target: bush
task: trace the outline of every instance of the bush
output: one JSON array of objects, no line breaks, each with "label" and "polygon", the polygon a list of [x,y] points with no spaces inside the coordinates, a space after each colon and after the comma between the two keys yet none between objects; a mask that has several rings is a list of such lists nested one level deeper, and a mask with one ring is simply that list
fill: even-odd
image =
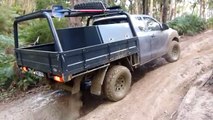
[{"label": "bush", "polygon": [[[2,35],[0,35],[0,92],[6,90],[11,91],[11,88],[16,87],[20,88],[21,90],[25,90],[31,86],[34,85],[39,82],[40,79],[27,73],[20,79],[16,76],[16,69],[15,58],[13,54],[13,45],[14,43],[12,38]],[[1,93],[0,96],[1,98]]]},{"label": "bush", "polygon": [[18,85],[18,89],[19,87],[20,89],[25,91],[26,90],[31,87],[36,85],[37,84],[38,84],[41,79],[40,77],[35,76],[28,72],[26,73],[22,73],[23,76],[21,76],[22,78],[18,80],[17,85]]},{"label": "bush", "polygon": [[176,30],[177,30],[180,35],[186,34],[187,35],[193,35],[205,30],[207,26],[206,27],[206,23],[205,20],[195,15],[183,15],[185,16],[178,17],[168,23],[170,27]]},{"label": "bush", "polygon": [[208,28],[213,29],[213,17],[212,17],[208,19],[207,22]]},{"label": "bush", "polygon": [[[13,67],[15,59],[13,55],[14,54],[11,54],[13,50],[12,51],[13,47],[13,42],[12,38],[2,35],[0,35],[0,77],[1,75],[0,80],[0,88],[4,88],[5,89],[9,87],[12,82],[14,78],[14,74]],[[9,52],[7,51],[10,50]]]},{"label": "bush", "polygon": [[14,71],[13,67],[14,63],[14,59],[13,55],[8,55],[0,54],[0,77],[1,75],[0,82],[0,87],[1,89],[5,89],[9,88],[9,87],[11,84],[15,76],[14,75]]},{"label": "bush", "polygon": [[61,5],[65,7],[68,7],[70,5],[66,3],[66,0],[36,0],[36,10],[46,9],[47,8],[51,8],[53,4],[54,5]]},{"label": "bush", "polygon": [[15,11],[14,12],[11,8],[7,8],[9,7],[7,6],[0,5],[0,33],[8,34],[12,33],[12,29],[14,17],[18,16],[17,15]]},{"label": "bush", "polygon": [[[36,41],[39,36],[40,42],[45,43],[47,43],[53,41],[52,33],[51,33],[48,23],[46,19],[38,19],[36,20],[30,21],[29,20],[27,24],[23,25],[25,27],[22,27],[22,31],[20,31],[20,39],[25,42],[29,44],[30,43],[32,43]],[[57,21],[59,20],[54,19],[54,23],[56,28],[62,28],[68,26],[68,22],[65,20]]]}]

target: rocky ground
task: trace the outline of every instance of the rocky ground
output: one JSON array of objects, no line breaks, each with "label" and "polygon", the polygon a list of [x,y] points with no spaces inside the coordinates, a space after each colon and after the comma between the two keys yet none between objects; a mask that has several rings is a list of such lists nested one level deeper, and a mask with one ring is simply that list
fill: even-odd
[{"label": "rocky ground", "polygon": [[192,37],[183,37],[181,40],[181,47],[182,51],[180,60],[174,63],[167,63],[164,59],[160,58],[153,63],[144,66],[135,71],[133,75],[134,82],[130,93],[122,100],[118,102],[110,102],[99,97],[91,95],[86,92],[73,96],[66,92],[58,90],[59,91],[51,91],[30,95],[15,101],[8,103],[0,103],[0,120],[70,120],[78,118],[80,120],[131,120],[195,120],[213,120],[213,87],[212,82],[213,60],[213,29]]}]

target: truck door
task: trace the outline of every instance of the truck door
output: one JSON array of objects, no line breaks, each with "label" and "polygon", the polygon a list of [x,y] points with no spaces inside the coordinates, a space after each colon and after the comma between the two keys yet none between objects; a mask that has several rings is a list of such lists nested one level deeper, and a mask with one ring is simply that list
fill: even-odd
[{"label": "truck door", "polygon": [[147,34],[148,32],[150,36],[151,34],[151,49],[152,53],[151,57],[152,59],[162,56],[164,53],[165,55],[166,49],[166,42],[168,38],[168,34],[167,36],[166,32],[162,31],[161,26],[158,22],[150,17],[143,17],[145,23],[147,27]]},{"label": "truck door", "polygon": [[150,61],[151,57],[151,35],[147,34],[146,31],[145,25],[141,16],[134,16],[134,17],[132,21],[133,22],[136,33],[139,39],[140,59],[141,64],[148,63],[146,62]]}]

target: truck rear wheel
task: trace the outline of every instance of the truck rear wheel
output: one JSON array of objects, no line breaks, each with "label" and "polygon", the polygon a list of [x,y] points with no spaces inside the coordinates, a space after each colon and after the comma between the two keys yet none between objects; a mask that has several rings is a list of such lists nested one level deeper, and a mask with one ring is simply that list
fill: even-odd
[{"label": "truck rear wheel", "polygon": [[131,74],[128,68],[124,67],[125,66],[116,65],[109,69],[109,70],[106,75],[104,82],[104,89],[105,97],[110,100],[113,101],[118,101],[122,99],[126,96],[130,89],[131,85]]},{"label": "truck rear wheel", "polygon": [[176,41],[172,41],[172,43],[170,45],[168,52],[165,56],[166,61],[170,62],[174,62],[178,60],[179,60],[180,54],[180,47],[178,42]]}]

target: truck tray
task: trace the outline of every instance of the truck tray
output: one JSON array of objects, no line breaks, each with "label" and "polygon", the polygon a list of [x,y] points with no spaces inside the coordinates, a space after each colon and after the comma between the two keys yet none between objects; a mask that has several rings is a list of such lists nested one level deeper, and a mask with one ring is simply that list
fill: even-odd
[{"label": "truck tray", "polygon": [[17,65],[22,66],[26,66],[32,69],[46,73],[50,73],[56,75],[64,75],[66,79],[63,81],[69,81],[68,76],[70,76],[75,75],[80,73],[109,63],[136,53],[138,53],[138,39],[139,38],[135,37],[134,38],[123,40],[105,44],[100,44],[86,47],[72,50],[65,51],[60,53],[55,51],[51,49],[51,45],[54,49],[54,44],[50,45],[45,45],[37,46],[37,48],[33,47],[25,48],[16,48]]}]

